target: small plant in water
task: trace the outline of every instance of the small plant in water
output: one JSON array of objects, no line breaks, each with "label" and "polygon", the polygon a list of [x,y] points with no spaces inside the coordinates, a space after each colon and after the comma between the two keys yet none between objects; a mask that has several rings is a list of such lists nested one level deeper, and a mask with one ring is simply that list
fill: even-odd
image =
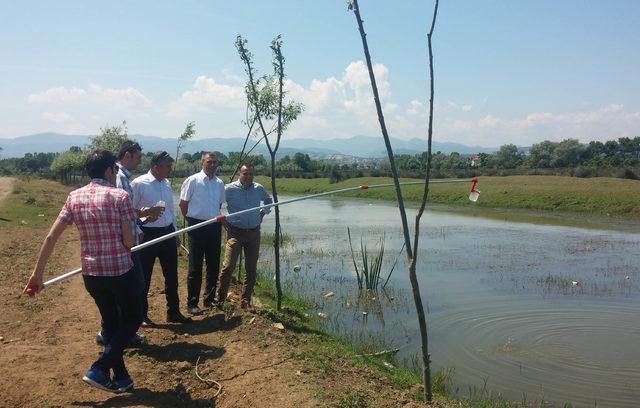
[{"label": "small plant in water", "polygon": [[[380,276],[384,257],[385,250],[384,243],[385,237],[384,233],[380,241],[380,246],[377,255],[370,259],[366,246],[361,238],[361,251],[360,255],[362,262],[362,266],[360,269],[356,260],[355,252],[353,249],[351,236],[349,227],[347,229],[349,242],[352,259],[356,274],[359,290],[365,289],[372,291],[376,291],[381,280]],[[397,256],[383,285],[383,289],[386,286],[397,263]]]}]

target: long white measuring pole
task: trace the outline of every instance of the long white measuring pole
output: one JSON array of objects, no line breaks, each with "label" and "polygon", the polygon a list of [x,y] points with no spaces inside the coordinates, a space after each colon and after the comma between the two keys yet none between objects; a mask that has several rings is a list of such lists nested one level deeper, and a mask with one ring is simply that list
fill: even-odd
[{"label": "long white measuring pole", "polygon": [[[362,185],[299,197],[256,207],[240,211],[226,215],[220,215],[216,217],[198,224],[187,227],[138,245],[131,248],[131,252],[135,252],[153,245],[157,243],[216,222],[222,222],[226,219],[246,213],[277,206],[324,196],[352,191],[393,187],[393,183],[388,184]],[[78,268],[49,280],[43,283],[45,287],[61,281],[80,273],[82,269]],[[471,192],[475,192],[475,186],[477,182],[477,178],[471,179],[430,180],[430,184],[437,183],[455,183],[472,182]],[[425,181],[417,181],[415,182],[406,182],[400,183],[401,186],[414,185],[423,185]]]}]

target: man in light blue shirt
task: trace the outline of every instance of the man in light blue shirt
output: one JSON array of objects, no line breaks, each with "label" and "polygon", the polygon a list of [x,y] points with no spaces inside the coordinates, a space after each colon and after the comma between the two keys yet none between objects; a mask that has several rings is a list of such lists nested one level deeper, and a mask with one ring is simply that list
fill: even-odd
[{"label": "man in light blue shirt", "polygon": [[226,298],[232,274],[241,251],[244,250],[245,260],[245,269],[246,273],[243,292],[241,296],[241,307],[245,310],[252,310],[251,298],[256,279],[256,269],[260,244],[260,226],[263,216],[269,213],[271,209],[253,211],[236,216],[231,215],[236,212],[260,206],[261,202],[270,205],[273,201],[262,185],[254,182],[254,167],[249,162],[240,166],[239,175],[239,180],[226,185],[225,192],[229,215],[224,223],[227,230],[227,241],[225,249],[225,256],[220,279],[220,284],[217,295],[218,302],[223,302]]}]

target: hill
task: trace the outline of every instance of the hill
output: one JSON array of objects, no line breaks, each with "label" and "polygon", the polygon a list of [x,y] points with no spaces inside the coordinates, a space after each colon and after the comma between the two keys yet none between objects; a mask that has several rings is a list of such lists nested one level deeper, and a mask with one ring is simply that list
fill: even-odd
[{"label": "hill", "polygon": [[[334,156],[350,156],[356,158],[376,158],[387,157],[382,137],[364,136],[356,136],[345,139],[284,139],[278,156],[291,155],[301,151],[316,159],[328,159]],[[70,135],[48,132],[0,140],[2,158],[21,157],[26,153],[43,152],[63,152],[74,146],[83,147],[89,143],[91,135]],[[224,153],[241,150],[244,139],[237,137],[230,138],[208,138],[192,140],[186,143],[182,151],[188,153],[211,150],[220,151]],[[169,152],[174,152],[176,148],[176,139],[133,134],[129,137],[138,141],[146,151],[165,150]],[[433,142],[433,152],[441,151],[445,153],[457,152],[463,154],[470,154],[482,152],[492,152],[498,149],[475,146],[467,146],[462,144],[447,142]],[[426,140],[415,138],[407,140],[392,138],[392,144],[396,154],[416,154],[426,150]],[[267,154],[266,146],[261,144],[254,151],[260,154]]]}]

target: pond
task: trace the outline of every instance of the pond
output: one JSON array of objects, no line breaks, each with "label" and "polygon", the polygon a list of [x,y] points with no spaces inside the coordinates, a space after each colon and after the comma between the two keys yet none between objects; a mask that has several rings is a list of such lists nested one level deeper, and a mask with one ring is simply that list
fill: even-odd
[{"label": "pond", "polygon": [[[625,232],[503,221],[444,211],[428,211],[423,218],[420,242],[418,275],[428,320],[430,351],[434,369],[453,368],[454,392],[464,399],[484,388],[511,400],[546,401],[559,404],[570,402],[577,406],[630,407],[640,399],[640,234]],[[315,305],[314,310],[330,331],[350,339],[365,350],[376,351],[391,347],[400,349],[395,360],[409,367],[418,366],[420,342],[399,225],[399,215],[394,203],[349,199],[316,199],[281,206],[283,232],[288,239],[282,255],[283,285],[293,293],[311,300]],[[360,264],[360,238],[372,257],[383,239],[385,248],[382,276],[385,280],[395,260],[397,264],[386,288],[373,298],[360,299],[347,235],[347,226],[351,231],[353,246]],[[268,241],[261,251],[261,270],[274,270]],[[263,225],[263,236],[273,231],[273,215],[268,215]],[[416,210],[410,209],[408,214],[411,225]]]}]

